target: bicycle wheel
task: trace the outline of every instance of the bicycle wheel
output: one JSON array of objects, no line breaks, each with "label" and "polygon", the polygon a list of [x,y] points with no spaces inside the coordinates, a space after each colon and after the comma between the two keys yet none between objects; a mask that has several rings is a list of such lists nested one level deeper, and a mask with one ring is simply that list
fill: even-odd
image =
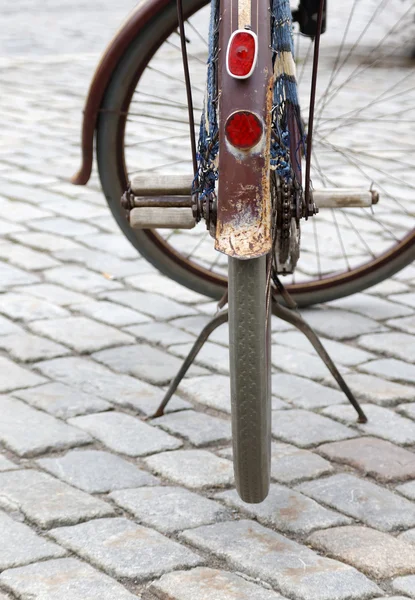
[{"label": "bicycle wheel", "polygon": [[[327,32],[322,36],[313,150],[312,179],[315,187],[374,187],[380,194],[380,203],[371,209],[321,210],[319,215],[302,224],[302,250],[295,275],[286,277],[284,282],[300,306],[331,300],[365,289],[394,274],[412,261],[415,253],[414,212],[412,200],[415,194],[415,141],[410,131],[415,115],[415,67],[409,56],[413,38],[409,29],[414,8],[411,0],[396,2],[389,0],[342,3],[334,1],[329,4]],[[106,93],[97,131],[98,166],[103,188],[111,210],[126,236],[144,256],[164,274],[190,288],[214,298],[223,295],[227,282],[227,258],[214,252],[211,238],[202,224],[187,232],[146,231],[132,232],[119,202],[129,176],[138,171],[164,173],[181,171],[191,173],[191,163],[186,102],[178,40],[176,10],[173,3],[155,17],[133,42],[116,68]],[[202,8],[203,0],[186,0],[183,7],[188,18],[186,28],[195,103],[195,118],[198,123],[204,93],[206,49],[203,39],[207,34],[208,8]],[[312,52],[309,40],[298,37],[298,78],[303,117],[307,114]]]},{"label": "bicycle wheel", "polygon": [[229,258],[229,281],[228,294],[231,386],[233,458],[236,488],[243,501],[250,503],[261,503],[268,494],[270,477],[271,425],[271,400],[270,367],[271,345],[269,321],[267,316],[266,279],[266,256],[258,259],[242,260]]}]

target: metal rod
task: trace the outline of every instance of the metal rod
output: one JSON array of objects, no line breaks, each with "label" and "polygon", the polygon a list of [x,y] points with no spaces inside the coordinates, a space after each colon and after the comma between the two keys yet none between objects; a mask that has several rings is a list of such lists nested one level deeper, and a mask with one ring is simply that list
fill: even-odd
[{"label": "metal rod", "polygon": [[186,373],[204,344],[212,332],[222,324],[228,321],[228,311],[224,310],[216,315],[203,329],[190,351],[173,381],[171,383],[161,403],[156,411],[151,418],[161,417],[164,414],[164,410]]},{"label": "metal rod", "polygon": [[290,309],[284,307],[274,300],[273,305],[273,314],[285,321],[289,322],[306,335],[318,354],[325,364],[343,392],[347,397],[349,401],[355,409],[358,415],[358,423],[366,423],[368,419],[363,410],[343,378],[336,366],[327,352],[314,331],[306,321],[304,321],[300,314]]},{"label": "metal rod", "polygon": [[177,0],[177,10],[181,45],[183,65],[184,75],[186,86],[186,90],[188,109],[189,121],[190,137],[192,153],[192,161],[194,176],[197,172],[197,155],[196,150],[195,127],[193,109],[193,103],[191,86],[189,69],[187,53],[185,32],[184,25],[183,9],[182,0]]},{"label": "metal rod", "polygon": [[307,140],[306,172],[305,175],[305,202],[306,216],[308,217],[310,190],[310,176],[311,162],[312,140],[315,102],[317,77],[320,40],[323,16],[324,0],[320,0],[317,23],[317,29],[314,44],[313,69],[312,76],[312,81],[310,99],[309,114]]}]

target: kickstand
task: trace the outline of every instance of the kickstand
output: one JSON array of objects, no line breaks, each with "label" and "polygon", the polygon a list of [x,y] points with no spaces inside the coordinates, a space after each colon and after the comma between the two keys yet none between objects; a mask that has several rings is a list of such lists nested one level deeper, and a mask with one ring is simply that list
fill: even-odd
[{"label": "kickstand", "polygon": [[[277,300],[276,291],[272,289],[272,313],[279,318],[293,325],[303,333],[305,334],[319,355],[358,414],[358,423],[367,423],[367,417],[337,368],[320,341],[317,335],[307,322],[305,322],[297,310],[297,306],[294,301],[278,278],[274,277],[273,279],[277,289],[283,298],[286,306],[282,306]],[[209,337],[211,333],[224,323],[228,321],[228,310],[225,309],[215,315],[211,321],[204,327],[183,363],[179,371],[167,390],[162,402],[156,411],[150,418],[154,418],[162,416],[165,408],[199,352]],[[227,292],[217,305],[219,309],[223,308],[227,301]]]}]

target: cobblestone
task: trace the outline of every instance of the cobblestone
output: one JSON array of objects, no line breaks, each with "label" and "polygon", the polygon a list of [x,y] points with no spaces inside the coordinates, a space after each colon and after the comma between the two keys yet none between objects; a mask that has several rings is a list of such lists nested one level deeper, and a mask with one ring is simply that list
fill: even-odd
[{"label": "cobblestone", "polygon": [[[409,595],[411,598],[415,598],[415,575],[410,576],[398,577],[391,583],[393,590],[398,592],[402,592]],[[400,597],[396,600],[400,600],[404,597]]]},{"label": "cobblestone", "polygon": [[201,549],[212,552],[221,559],[226,561],[234,569],[240,569],[254,577],[258,577],[276,586],[282,594],[304,600],[341,600],[370,597],[381,590],[363,575],[354,569],[339,562],[319,556],[310,549],[256,523],[251,521],[240,521],[206,526],[184,532],[180,537]]},{"label": "cobblestone", "polygon": [[36,283],[40,280],[37,275],[27,273],[27,272],[10,265],[8,265],[2,262],[0,265],[0,290],[2,291],[6,290],[11,287],[18,285],[24,285]]},{"label": "cobblestone", "polygon": [[90,436],[84,432],[68,425],[50,415],[37,410],[16,399],[10,397],[2,396],[0,404],[0,439],[3,444],[20,456],[26,457],[41,454],[50,450],[59,450],[91,442]]},{"label": "cobblestone", "polygon": [[3,471],[13,470],[18,468],[18,466],[9,460],[5,457],[1,455],[0,456],[0,472]]},{"label": "cobblestone", "polygon": [[415,366],[399,360],[393,359],[382,359],[378,360],[375,360],[360,366],[360,369],[366,372],[389,379],[393,381],[404,382],[415,384]]},{"label": "cobblestone", "polygon": [[1,336],[5,335],[9,335],[23,333],[24,330],[18,325],[14,323],[5,317],[4,317],[0,315],[0,334]]},{"label": "cobblestone", "polygon": [[210,375],[210,376],[185,379],[180,385],[180,390],[185,396],[191,400],[214,409],[230,414],[231,409],[230,392],[230,380],[228,376],[220,375]]},{"label": "cobblestone", "polygon": [[37,459],[37,464],[51,474],[69,484],[90,493],[104,493],[125,488],[158,485],[158,479],[118,456],[103,451],[91,450],[79,450],[68,452],[64,457]]},{"label": "cobblestone", "polygon": [[126,414],[113,412],[106,413],[98,413],[91,415],[75,417],[69,420],[68,422],[86,431],[99,440],[110,449],[132,457],[142,456],[170,449],[178,448],[182,445],[181,441],[162,431],[145,423],[139,419]]},{"label": "cobblestone", "polygon": [[50,534],[55,540],[74,551],[111,575],[140,581],[159,576],[171,570],[199,565],[204,561],[194,552],[151,529],[143,527],[123,518],[113,518],[111,519],[98,519],[82,524],[71,527],[64,527],[52,530]]},{"label": "cobblestone", "polygon": [[[123,373],[136,376],[138,378],[153,384],[162,385],[168,384],[174,378],[181,366],[182,361],[159,349],[145,344],[139,344],[122,347],[118,347],[93,354],[93,358],[114,370]],[[192,365],[188,372],[189,376],[206,374],[206,370]],[[134,342],[132,336],[127,337]]]},{"label": "cobblestone", "polygon": [[363,336],[358,340],[358,344],[364,348],[371,350],[383,355],[390,356],[410,362],[415,362],[415,344],[413,336],[403,333],[389,332]]},{"label": "cobblestone", "polygon": [[55,305],[66,306],[83,302],[89,302],[90,298],[85,295],[69,290],[57,285],[48,283],[41,283],[32,285],[25,287],[16,287],[15,292],[23,292],[30,296],[44,300],[48,300],[55,304]]},{"label": "cobblestone", "polygon": [[346,401],[344,395],[338,391],[321,385],[313,381],[305,380],[301,377],[294,375],[290,375],[277,373],[272,376],[272,389],[278,396],[289,402],[297,408],[311,409],[328,406],[332,404],[340,404]]},{"label": "cobblestone", "polygon": [[113,512],[112,507],[107,503],[61,482],[47,474],[31,470],[18,470],[0,473],[0,486],[1,492],[0,505],[7,510],[19,510],[31,521],[42,527],[47,528],[54,526],[73,524],[98,517],[110,516]]},{"label": "cobblestone", "polygon": [[415,316],[405,317],[396,319],[392,319],[387,322],[387,325],[403,331],[407,333],[415,334]]},{"label": "cobblestone", "polygon": [[175,327],[168,323],[160,323],[150,322],[152,323],[147,323],[125,327],[124,330],[133,335],[139,340],[159,344],[166,347],[176,344],[191,342],[194,340],[193,336]]},{"label": "cobblestone", "polygon": [[12,395],[23,400],[34,407],[47,412],[58,418],[65,419],[76,416],[96,412],[101,412],[110,409],[111,405],[107,402],[90,394],[86,394],[63,384],[57,382],[55,383],[47,383],[43,385],[23,390],[14,391]]},{"label": "cobblestone", "polygon": [[124,327],[128,325],[135,324],[147,323],[151,320],[147,316],[123,306],[110,302],[102,300],[103,301],[96,301],[84,302],[81,304],[72,306],[73,309],[82,313],[87,316],[110,325],[117,327]]},{"label": "cobblestone", "polygon": [[158,581],[152,584],[148,591],[144,592],[143,600],[151,600],[155,597],[159,600],[169,599],[176,600],[282,600],[281,596],[275,592],[266,589],[232,573],[202,567],[198,567],[190,571],[181,571],[165,575]]},{"label": "cobblestone", "polygon": [[351,390],[356,396],[359,399],[375,403],[383,406],[387,406],[396,404],[400,401],[406,400],[411,401],[415,395],[415,388],[386,380],[379,377],[367,374],[357,373],[353,373],[345,375],[345,379]]},{"label": "cobblestone", "polygon": [[133,308],[157,319],[164,320],[169,320],[177,317],[196,313],[194,309],[188,306],[183,306],[180,304],[157,294],[143,293],[135,291],[126,290],[124,291],[105,293],[103,297],[114,302]]},{"label": "cobblestone", "polygon": [[68,317],[70,313],[66,310],[62,308],[44,300],[40,300],[27,295],[12,293],[3,294],[1,298],[0,311],[4,314],[13,319],[17,319],[25,321],[34,321],[38,319],[44,319]]},{"label": "cobblestone", "polygon": [[219,443],[231,440],[231,427],[229,422],[218,418],[191,410],[174,413],[152,420],[152,423],[159,426],[170,433],[178,435],[188,440],[196,447],[205,445],[214,442]]},{"label": "cobblestone", "polygon": [[230,518],[230,513],[221,504],[198,495],[185,489],[177,487],[155,487],[144,489],[132,489],[115,492],[109,495],[118,505],[132,513],[139,523],[152,527],[165,534],[170,534],[178,531],[212,523]]},{"label": "cobblestone", "polygon": [[157,474],[159,474],[176,483],[195,489],[209,486],[209,487],[229,484],[233,482],[233,474],[232,463],[209,452],[204,450],[181,450],[173,452],[168,452],[147,458],[144,462]]},{"label": "cobblestone", "polygon": [[119,344],[119,345],[135,342],[133,337],[110,326],[101,324],[85,317],[67,317],[69,318],[53,319],[32,322],[30,326],[32,330],[60,342],[65,344],[80,353],[91,352]]},{"label": "cobblestone", "polygon": [[317,450],[330,460],[347,464],[354,467],[366,475],[372,476],[382,482],[403,481],[415,477],[415,456],[414,454],[391,443],[374,438],[360,438],[323,445]]},{"label": "cobblestone", "polygon": [[313,547],[326,554],[350,564],[372,577],[378,579],[385,579],[401,575],[411,574],[415,572],[415,549],[403,541],[392,536],[369,528],[358,526],[346,526],[313,533],[307,540]]},{"label": "cobblestone", "polygon": [[29,362],[44,359],[53,358],[70,354],[69,349],[59,344],[35,335],[31,335],[25,332],[25,333],[16,334],[0,337],[0,349],[7,351],[10,356],[15,359],[24,362]]},{"label": "cobblestone", "polygon": [[408,498],[412,500],[415,500],[415,481],[411,481],[396,487],[397,488],[395,489]]},{"label": "cobblestone", "polygon": [[331,302],[330,305],[336,307],[361,314],[372,319],[384,320],[398,317],[408,315],[410,314],[410,310],[403,306],[382,298],[373,297],[362,293],[355,294],[351,297],[347,297]]},{"label": "cobblestone", "polygon": [[33,600],[64,600],[115,600],[133,600],[138,598],[113,579],[85,563],[73,558],[66,558],[41,562],[28,566],[4,571],[0,577],[0,583],[20,598],[29,598]]},{"label": "cobblestone", "polygon": [[336,441],[354,437],[358,434],[349,428],[323,416],[303,410],[286,410],[282,411],[273,411],[272,420],[272,432],[275,437],[285,442],[292,443],[301,447],[308,447],[330,441]]},{"label": "cobblestone", "polygon": [[2,541],[0,548],[0,570],[23,565],[43,559],[63,556],[67,552],[55,544],[42,538],[34,533],[31,528],[24,524],[17,522],[5,513],[0,510],[0,533]]},{"label": "cobblestone", "polygon": [[44,274],[47,281],[65,286],[72,290],[91,294],[109,290],[117,289],[122,287],[119,282],[108,280],[103,274],[99,275],[79,266],[74,266],[68,265],[47,270]]},{"label": "cobblestone", "polygon": [[377,331],[382,327],[375,321],[367,317],[338,309],[322,310],[321,308],[304,311],[303,315],[306,321],[319,333],[330,338],[337,340],[349,339],[361,335]]},{"label": "cobblestone", "polygon": [[46,254],[12,243],[5,243],[0,245],[0,257],[11,263],[15,266],[25,270],[33,271],[50,268],[59,265],[59,262]]},{"label": "cobblestone", "polygon": [[350,519],[331,510],[325,508],[309,498],[293,490],[277,484],[271,484],[269,495],[261,504],[247,504],[240,499],[235,490],[228,491],[217,494],[216,498],[222,500],[228,505],[235,508],[241,509],[250,516],[255,518],[262,524],[271,526],[284,533],[304,535],[316,529],[331,527],[350,523]]},{"label": "cobblestone", "polygon": [[272,442],[271,451],[271,477],[282,483],[293,483],[301,480],[317,478],[317,477],[328,474],[334,470],[328,461],[316,454],[307,450],[299,449],[294,446],[288,444]]},{"label": "cobblestone", "polygon": [[397,529],[415,526],[415,507],[412,503],[393,492],[372,483],[348,474],[338,474],[325,479],[308,482],[298,485],[296,489],[329,506],[357,519],[370,526],[383,531],[393,531]]},{"label": "cobblestone", "polygon": [[[368,418],[368,422],[364,424],[357,424],[357,427],[365,433],[377,436],[397,444],[407,445],[411,445],[415,443],[415,424],[411,421],[386,408],[365,404],[362,407]],[[356,422],[356,414],[353,408],[347,405],[326,408],[323,412],[330,417],[338,419],[346,423],[351,423]]]}]

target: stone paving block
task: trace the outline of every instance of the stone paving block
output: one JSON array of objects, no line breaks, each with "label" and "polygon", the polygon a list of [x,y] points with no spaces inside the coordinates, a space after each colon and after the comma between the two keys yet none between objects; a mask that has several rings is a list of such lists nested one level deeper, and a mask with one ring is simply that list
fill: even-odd
[{"label": "stone paving block", "polygon": [[42,468],[58,478],[73,486],[90,493],[105,493],[125,488],[158,485],[158,479],[129,462],[116,455],[96,450],[69,451],[66,455],[60,457],[39,459],[35,462]]},{"label": "stone paving block", "polygon": [[415,316],[402,317],[404,318],[393,319],[389,320],[386,324],[392,327],[403,331],[410,334],[415,334]]},{"label": "stone paving block", "polygon": [[[327,351],[335,362],[347,366],[354,366],[375,357],[372,354],[352,346],[332,340],[320,338],[320,340]],[[286,346],[308,352],[311,354],[316,354],[314,348],[309,340],[301,332],[295,331],[288,331],[274,334],[272,338],[276,344]]]},{"label": "stone paving block", "polygon": [[328,407],[323,411],[326,415],[350,424],[355,423],[358,428],[367,434],[373,435],[387,440],[397,444],[407,445],[411,445],[415,443],[415,424],[410,420],[405,418],[386,408],[363,403],[362,407],[368,418],[368,422],[364,424],[356,423],[356,414],[353,408],[349,405]]},{"label": "stone paving block", "polygon": [[201,549],[211,552],[234,569],[240,570],[253,577],[258,577],[276,587],[285,595],[300,600],[349,600],[370,598],[376,593],[381,593],[378,587],[363,575],[351,567],[334,560],[320,556],[310,549],[252,521],[235,521],[206,526],[183,532],[180,537]]},{"label": "stone paving block", "polygon": [[47,270],[44,273],[45,279],[50,282],[65,286],[72,290],[92,294],[105,291],[119,289],[123,286],[121,283],[107,279],[104,275],[95,273],[80,266],[72,265],[67,265]]},{"label": "stone paving block", "polygon": [[91,437],[81,430],[66,424],[52,416],[35,409],[16,399],[6,396],[0,396],[0,439],[3,444],[18,455],[25,457],[37,455],[52,450],[61,450],[75,446],[91,442]]},{"label": "stone paving block", "polygon": [[172,452],[167,452],[144,459],[149,468],[158,474],[178,484],[195,489],[210,486],[208,487],[227,485],[233,483],[233,470],[232,463],[205,450],[179,450]]},{"label": "stone paving block", "polygon": [[402,382],[405,384],[415,384],[415,365],[395,359],[379,359],[360,366],[359,369],[365,372],[394,381]]},{"label": "stone paving block", "polygon": [[407,285],[401,282],[392,279],[388,279],[377,284],[367,289],[365,293],[385,296],[389,296],[392,294],[396,294],[410,290]]},{"label": "stone paving block", "polygon": [[[402,592],[408,595],[412,598],[415,598],[415,575],[411,575],[409,576],[405,576],[397,578],[391,582],[391,586],[393,590],[398,592]],[[407,596],[403,597],[399,597],[393,598],[390,600],[406,600]]]},{"label": "stone paving block", "polygon": [[396,411],[407,417],[408,417],[413,420],[415,419],[415,405],[412,403],[403,403],[405,404],[400,404],[395,407]]},{"label": "stone paving block", "polygon": [[[102,363],[116,371],[135,376],[150,383],[158,385],[167,385],[174,378],[182,365],[182,361],[160,349],[144,344],[137,344],[129,346],[114,348],[93,354],[92,358]],[[190,376],[206,374],[206,370],[196,366],[192,365],[188,372]],[[127,337],[134,342],[132,336]]]},{"label": "stone paving block", "polygon": [[49,534],[56,540],[111,575],[141,581],[159,576],[171,570],[188,567],[196,566],[204,562],[202,558],[184,546],[167,538],[154,530],[138,525],[124,518],[114,518],[110,519],[98,519],[72,527],[64,527],[52,530]]},{"label": "stone paving block", "polygon": [[47,339],[24,332],[24,333],[15,334],[4,336],[0,336],[0,349],[4,350],[13,358],[24,362],[28,362],[43,359],[53,358],[70,354],[70,350],[62,345]]},{"label": "stone paving block", "polygon": [[231,429],[230,422],[199,412],[188,410],[169,414],[153,420],[152,424],[159,426],[170,433],[178,435],[188,440],[195,446],[201,446],[214,442],[219,443],[231,440]]},{"label": "stone paving block", "polygon": [[396,487],[396,490],[408,498],[412,500],[415,500],[415,481],[410,481],[408,482]]},{"label": "stone paving block", "polygon": [[97,413],[92,415],[82,416],[72,418],[68,422],[86,431],[99,440],[106,446],[114,451],[134,457],[143,456],[157,452],[178,448],[182,445],[182,441],[144,422],[139,419],[123,413],[113,412]]},{"label": "stone paving block", "polygon": [[409,293],[397,294],[391,295],[390,298],[391,301],[399,303],[415,308],[415,293],[413,292],[407,292]]},{"label": "stone paving block", "polygon": [[347,401],[346,397],[341,392],[295,375],[289,374],[276,373],[272,375],[272,389],[275,394],[299,408],[311,409],[328,406],[334,404],[340,404]]},{"label": "stone paving block", "polygon": [[59,251],[54,253],[54,257],[65,263],[76,263],[100,274],[105,274],[106,278],[113,279],[122,279],[137,272],[139,268],[137,261],[127,261],[116,257],[107,253],[81,247],[73,249]]},{"label": "stone paving block", "polygon": [[74,221],[70,219],[57,217],[53,218],[41,219],[37,219],[33,221],[30,221],[29,226],[33,229],[40,231],[68,237],[82,237],[81,241],[84,243],[85,236],[97,232],[97,229],[91,225],[86,223]]},{"label": "stone paving block", "polygon": [[258,504],[248,504],[242,501],[235,490],[218,493],[215,497],[224,501],[227,505],[244,511],[251,517],[256,519],[262,524],[274,527],[278,530],[285,533],[303,535],[315,530],[347,524],[351,522],[349,518],[325,508],[302,494],[278,484],[271,484],[268,497],[262,502]]},{"label": "stone paving block", "polygon": [[345,375],[345,379],[351,390],[358,399],[368,401],[383,406],[393,405],[403,400],[412,400],[415,396],[415,388],[407,385],[403,385],[383,379],[377,376],[355,372]]},{"label": "stone paving block", "polygon": [[53,319],[32,322],[30,326],[33,331],[49,337],[56,341],[64,343],[78,352],[91,352],[119,344],[128,344],[134,342],[134,338],[127,334],[119,331],[113,327],[95,322],[91,319],[84,317],[67,317],[69,318]]},{"label": "stone paving block", "polygon": [[194,309],[188,306],[184,306],[172,300],[156,294],[145,293],[129,290],[113,292],[103,294],[103,298],[129,307],[144,313],[160,320],[169,320],[177,317],[197,313]]},{"label": "stone paving block", "polygon": [[0,206],[0,218],[14,222],[18,222],[27,223],[28,220],[45,218],[51,215],[50,211],[36,207],[24,202],[12,201],[1,199]]},{"label": "stone paving block", "polygon": [[165,534],[170,534],[180,530],[188,529],[231,518],[231,513],[219,503],[179,487],[159,487],[123,490],[111,493],[110,497],[114,502],[134,515],[135,519],[140,523],[153,528]]},{"label": "stone paving block", "polygon": [[[26,232],[20,233],[11,234],[11,238],[17,242],[31,247],[37,249],[51,252],[52,253],[62,250],[78,248],[83,247],[75,242],[64,237],[48,233],[38,232]],[[26,283],[25,281],[17,282],[15,285]]]},{"label": "stone paving block", "polygon": [[43,300],[47,300],[53,302],[54,305],[67,306],[73,304],[78,304],[82,302],[90,302],[91,298],[82,294],[69,290],[57,285],[48,283],[42,283],[33,285],[25,287],[17,287],[13,290],[17,292],[22,292],[26,294]]},{"label": "stone paving block", "polygon": [[[160,389],[127,375],[113,373],[107,368],[87,358],[75,357],[68,358],[58,359],[37,363],[36,367],[50,378],[58,380],[72,387],[77,388],[88,394],[92,394],[106,399],[118,405],[139,410],[147,415],[153,414],[164,396]],[[188,403],[174,396],[166,408],[166,412],[188,408]]]},{"label": "stone paving block", "polygon": [[181,318],[177,318],[172,321],[173,325],[195,336],[198,336],[202,330],[208,323],[211,319],[217,308],[217,303],[215,303],[215,309],[212,314],[207,315],[203,314],[199,314],[191,316],[186,316]]},{"label": "stone paving block", "polygon": [[350,564],[373,578],[380,579],[385,579],[397,576],[415,573],[415,549],[405,542],[390,535],[363,526],[348,526],[344,527],[337,527],[324,531],[314,532],[306,541],[321,552],[334,558]]},{"label": "stone paving block", "polygon": [[343,463],[347,464],[361,471],[365,475],[371,476],[382,482],[404,481],[411,478],[415,478],[415,454],[386,441],[370,437],[366,438],[360,438],[327,444],[321,446],[317,449],[324,456],[332,461]]},{"label": "stone paving block", "polygon": [[116,256],[122,259],[137,259],[137,251],[129,242],[125,237],[118,235],[98,233],[95,235],[88,235],[83,238],[82,241],[85,245]]},{"label": "stone paving block", "polygon": [[251,582],[233,573],[209,568],[198,567],[189,571],[181,571],[164,575],[160,580],[154,583],[144,592],[143,600],[165,600],[169,599],[180,600],[282,600],[282,596],[273,591]]},{"label": "stone paving block", "polygon": [[340,424],[326,417],[305,410],[295,409],[296,410],[273,411],[272,418],[272,430],[273,436],[285,442],[292,443],[301,447],[308,447],[330,441],[336,441],[349,438],[356,437],[357,433],[350,428]]},{"label": "stone paving block", "polygon": [[[11,287],[18,285],[25,285],[32,284],[36,283],[40,281],[38,276],[27,272],[5,263],[0,260],[0,290],[4,290]],[[26,233],[22,234],[26,236]]]},{"label": "stone paving block", "polygon": [[71,219],[80,220],[88,220],[94,217],[93,221],[95,224],[95,217],[102,215],[107,215],[108,213],[105,207],[102,208],[88,202],[83,201],[78,198],[75,200],[62,197],[52,202],[48,201],[42,204],[42,208],[53,212],[59,215],[63,215]]},{"label": "stone paving block", "polygon": [[[213,370],[226,375],[229,373],[229,350],[222,346],[208,341],[205,343],[195,359],[195,363],[200,366]],[[185,344],[178,344],[171,347],[170,352],[182,358],[188,357],[187,356],[193,346],[193,343],[187,343]]]},{"label": "stone paving block", "polygon": [[57,417],[65,420],[71,417],[96,412],[102,412],[111,408],[109,403],[91,394],[87,394],[58,382],[54,382],[39,386],[13,392],[12,395],[23,400],[34,407],[47,412]]},{"label": "stone paving block", "polygon": [[0,473],[0,486],[1,492],[0,505],[7,510],[19,510],[31,521],[44,528],[63,525],[74,524],[89,519],[100,517],[111,516],[114,512],[111,506],[107,503],[57,480],[49,475],[38,471],[24,469]]},{"label": "stone paving block", "polygon": [[19,325],[18,325],[12,321],[1,315],[0,316],[0,336],[9,335],[13,335],[21,333],[24,333],[24,329]]},{"label": "stone paving block", "polygon": [[393,531],[397,529],[406,528],[415,526],[415,508],[414,504],[389,490],[349,474],[337,474],[325,479],[307,482],[298,485],[296,489],[318,501],[325,504],[359,520],[376,529],[383,531]]},{"label": "stone paving block", "polygon": [[331,306],[336,307],[363,315],[372,319],[381,320],[389,319],[410,314],[410,309],[400,304],[386,300],[386,299],[374,297],[363,293],[359,293],[333,301],[328,304]]},{"label": "stone paving block", "polygon": [[129,277],[126,281],[128,284],[140,290],[160,294],[168,297],[174,300],[188,304],[194,304],[206,301],[206,296],[197,293],[164,276],[157,272],[158,273],[150,273],[137,276]]},{"label": "stone paving block", "polygon": [[66,310],[47,301],[38,299],[28,295],[13,293],[12,292],[1,295],[0,312],[13,319],[17,319],[25,321],[32,321],[40,319],[46,319],[67,317],[71,314]]},{"label": "stone paving block", "polygon": [[45,561],[28,566],[7,570],[0,577],[0,583],[19,598],[29,598],[33,600],[137,600],[138,597],[130,593],[121,585],[113,579],[93,568],[89,565],[74,558],[66,558]]},{"label": "stone paving block", "polygon": [[409,362],[415,362],[415,344],[414,337],[405,333],[395,332],[390,332],[386,333],[381,333],[363,336],[358,339],[358,344],[362,347],[384,355],[389,356]]},{"label": "stone paving block", "polygon": [[230,395],[230,380],[228,376],[214,374],[207,376],[187,379],[181,382],[179,390],[188,399],[217,410],[230,414],[231,410]]},{"label": "stone paving block", "polygon": [[0,455],[0,472],[3,471],[14,470],[19,468],[20,467],[2,455]]},{"label": "stone paving block", "polygon": [[[330,372],[321,359],[306,352],[299,350],[273,344],[272,347],[272,362],[273,366],[283,371],[306,378],[318,381],[323,381],[328,378],[332,380]],[[341,365],[337,366],[342,373],[348,372],[347,368]],[[274,393],[278,393],[277,387]],[[305,379],[305,388],[307,383]]]},{"label": "stone paving block", "polygon": [[[400,541],[401,540],[411,545],[415,546],[415,528],[406,531],[402,533],[398,536]],[[415,570],[411,571],[415,573]]]},{"label": "stone paving block", "polygon": [[31,271],[36,270],[40,270],[60,265],[59,262],[44,253],[36,251],[20,245],[11,243],[7,243],[0,246],[0,257],[7,260],[10,263],[22,269]]},{"label": "stone paving block", "polygon": [[140,340],[162,345],[166,347],[176,344],[191,342],[195,339],[193,336],[175,327],[168,323],[151,322],[127,327],[124,328],[125,331],[133,335]]},{"label": "stone paving block", "polygon": [[30,527],[13,519],[5,513],[0,510],[0,535],[2,541],[0,545],[0,570],[27,564],[39,560],[49,558],[60,557],[66,554],[66,551],[55,544],[35,534]]},{"label": "stone paving block", "polygon": [[333,309],[307,309],[302,312],[304,318],[319,334],[338,340],[349,339],[372,332],[381,330],[381,326],[374,320],[364,316],[346,311],[332,308]]},{"label": "stone paving block", "polygon": [[82,302],[81,304],[72,306],[73,310],[78,311],[87,316],[110,325],[117,327],[122,327],[134,324],[146,324],[150,322],[149,317],[129,308],[107,301],[102,300],[98,301]]}]

